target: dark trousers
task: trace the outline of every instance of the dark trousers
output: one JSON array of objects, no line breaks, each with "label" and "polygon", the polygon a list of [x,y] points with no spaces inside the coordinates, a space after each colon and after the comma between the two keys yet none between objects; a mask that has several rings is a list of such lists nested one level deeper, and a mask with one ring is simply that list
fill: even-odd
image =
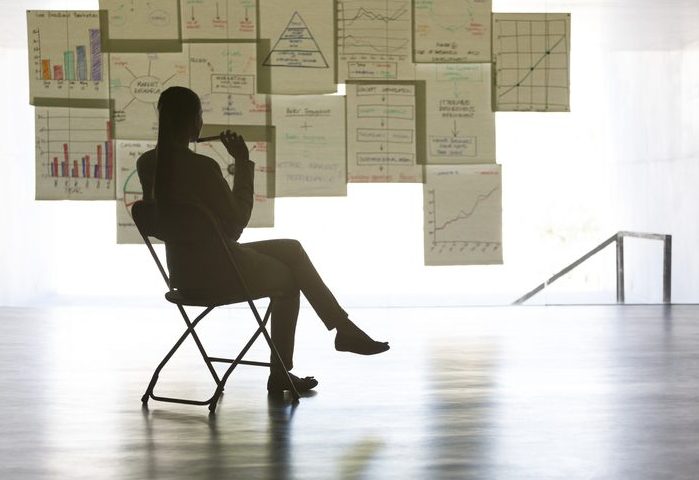
[{"label": "dark trousers", "polygon": [[[347,313],[342,309],[333,295],[324,283],[299,241],[286,239],[278,239],[233,245],[233,249],[236,260],[253,298],[269,296],[274,300],[271,315],[271,336],[286,367],[290,370],[293,366],[294,337],[299,309],[300,293],[303,293],[319,317],[329,330],[335,327],[337,322],[347,318]],[[273,369],[277,364],[276,359],[272,358]]]}]

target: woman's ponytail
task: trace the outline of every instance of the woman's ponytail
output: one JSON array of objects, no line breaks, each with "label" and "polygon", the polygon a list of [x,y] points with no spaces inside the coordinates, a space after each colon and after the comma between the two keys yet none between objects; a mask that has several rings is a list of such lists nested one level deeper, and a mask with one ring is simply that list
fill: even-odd
[{"label": "woman's ponytail", "polygon": [[189,132],[194,121],[200,113],[201,105],[199,97],[190,89],[183,87],[170,87],[161,93],[158,103],[158,111],[159,123],[156,150],[156,164],[153,196],[156,202],[162,203],[171,200],[173,179],[174,159],[176,152],[176,141],[178,136]]},{"label": "woman's ponytail", "polygon": [[161,107],[159,110],[159,123],[157,143],[155,151],[156,153],[156,166],[154,186],[154,195],[155,201],[160,203],[167,202],[170,197],[173,165],[174,146],[173,141],[172,122],[167,108]]}]

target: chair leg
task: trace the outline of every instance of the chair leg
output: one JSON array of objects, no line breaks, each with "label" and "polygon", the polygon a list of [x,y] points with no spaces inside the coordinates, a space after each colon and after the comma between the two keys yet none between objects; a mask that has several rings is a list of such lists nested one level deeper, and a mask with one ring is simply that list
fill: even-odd
[{"label": "chair leg", "polygon": [[227,380],[234,370],[240,363],[259,336],[264,330],[266,333],[266,325],[271,314],[271,301],[265,313],[265,316],[261,326],[258,326],[257,330],[239,353],[224,374],[218,387],[212,398],[212,402],[209,406],[210,413],[214,413],[219,399],[225,387]]},{"label": "chair leg", "polygon": [[[266,330],[264,329],[263,334],[268,344],[270,349],[280,365],[284,365],[281,357],[275,345]],[[292,396],[295,402],[299,401],[300,396],[292,380],[289,372],[285,366],[284,372],[287,378]]]},{"label": "chair leg", "polygon": [[190,324],[188,320],[186,320],[188,327],[186,331],[181,336],[166,355],[157,367],[153,374],[146,391],[140,400],[145,404],[147,404],[149,397],[153,396],[153,391],[158,379],[160,372],[178,349],[187,337],[189,335],[194,332],[196,326],[206,315],[212,311],[214,307],[208,307]]},{"label": "chair leg", "polygon": [[[263,335],[271,353],[280,365],[284,365],[280,354],[267,331],[266,326],[270,318],[273,299],[269,304],[265,313],[264,319],[262,319],[253,301],[248,299],[249,305],[258,324],[257,330],[232,363],[223,376],[219,378],[195,330],[196,325],[215,307],[207,307],[194,321],[190,321],[182,305],[177,306],[187,325],[187,329],[180,337],[160,363],[154,372],[146,391],[140,400],[146,405],[150,398],[167,401],[203,405],[208,404],[210,412],[214,413],[228,378],[260,335]],[[207,401],[195,401],[172,398],[156,397],[153,392],[161,371],[190,333],[194,340],[217,385],[214,395]],[[294,402],[298,402],[300,396],[293,383],[289,372],[285,368],[285,372]]]},{"label": "chair leg", "polygon": [[[216,371],[212,364],[208,359],[208,356],[198,336],[189,320],[189,319],[182,305],[177,304],[177,306],[186,323],[197,346],[209,370],[217,384],[219,384],[220,380]],[[210,312],[214,307],[208,307]]]},{"label": "chair leg", "polygon": [[[267,331],[266,328],[262,328],[262,332],[267,343],[272,353],[281,366],[285,365],[275,345]],[[292,380],[289,372],[285,366],[284,371],[290,386],[290,390],[295,403],[298,402],[300,397],[300,396]],[[255,317],[260,326],[264,325],[260,318],[259,313],[251,300],[248,300]],[[271,310],[271,307],[274,300],[272,298],[268,307],[268,314]]]}]

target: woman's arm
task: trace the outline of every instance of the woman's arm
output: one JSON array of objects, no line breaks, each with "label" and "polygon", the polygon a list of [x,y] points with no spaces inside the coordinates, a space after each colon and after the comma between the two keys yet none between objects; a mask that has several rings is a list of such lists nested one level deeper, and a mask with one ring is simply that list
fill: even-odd
[{"label": "woman's arm", "polygon": [[224,177],[218,163],[211,158],[209,164],[214,180],[208,185],[206,194],[210,200],[211,207],[219,218],[226,234],[234,240],[238,239],[247,225],[251,215],[254,199],[254,163],[244,159],[235,159],[235,173],[232,191]]},{"label": "woman's arm", "polygon": [[216,187],[211,193],[216,197],[212,199],[216,205],[216,212],[222,221],[225,232],[230,238],[237,240],[248,223],[250,218],[254,202],[254,163],[249,160],[249,152],[242,136],[227,130],[226,132],[222,132],[220,138],[227,150],[235,159],[235,170],[232,190],[228,190],[228,185],[217,162],[211,161],[212,168],[216,169],[217,182],[221,185]]}]

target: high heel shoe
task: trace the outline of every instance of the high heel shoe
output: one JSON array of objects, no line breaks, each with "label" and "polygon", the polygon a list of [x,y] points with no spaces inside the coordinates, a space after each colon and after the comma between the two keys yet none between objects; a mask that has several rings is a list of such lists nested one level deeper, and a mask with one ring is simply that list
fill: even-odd
[{"label": "high heel shoe", "polygon": [[335,349],[338,351],[350,352],[362,355],[375,355],[386,351],[390,349],[388,342],[381,342],[373,340],[367,334],[359,335],[355,335],[345,334],[338,332],[335,339]]},{"label": "high heel shoe", "polygon": [[[274,373],[269,376],[267,384],[267,389],[269,394],[276,395],[283,394],[284,390],[290,390],[290,386],[285,374],[274,374]],[[302,393],[307,392],[318,385],[318,381],[312,376],[301,378],[289,373],[289,375],[298,393]]]}]

